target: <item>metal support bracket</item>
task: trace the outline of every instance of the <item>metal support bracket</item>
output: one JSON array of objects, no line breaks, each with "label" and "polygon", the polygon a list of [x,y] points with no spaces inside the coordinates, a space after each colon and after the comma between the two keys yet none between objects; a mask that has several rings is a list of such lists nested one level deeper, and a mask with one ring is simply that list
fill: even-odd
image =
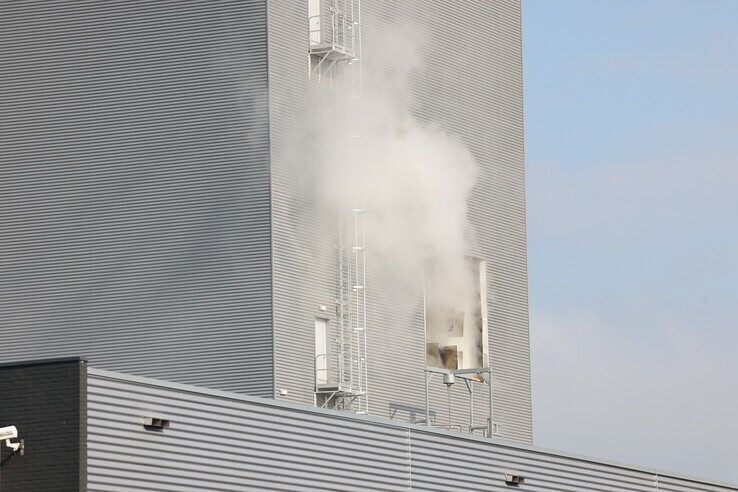
[{"label": "metal support bracket", "polygon": [[[450,370],[428,367],[425,370],[425,410],[426,414],[425,425],[430,427],[430,383],[434,374],[439,374],[445,377],[444,382],[448,381],[452,381],[456,378],[463,380],[470,395],[469,424],[468,429],[471,434],[478,430],[483,430],[485,437],[490,438],[497,435],[496,426],[497,424],[493,422],[493,396],[491,370],[489,367],[470,369]],[[485,425],[474,425],[474,383],[482,383],[487,385],[488,405],[488,417]],[[448,375],[454,375],[450,379]],[[449,428],[452,426],[449,420]]]}]

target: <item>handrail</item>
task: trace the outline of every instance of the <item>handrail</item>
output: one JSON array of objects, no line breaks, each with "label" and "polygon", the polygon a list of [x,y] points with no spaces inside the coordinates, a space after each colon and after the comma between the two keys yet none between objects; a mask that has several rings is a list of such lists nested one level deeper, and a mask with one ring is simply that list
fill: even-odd
[{"label": "handrail", "polygon": [[[345,12],[341,12],[330,9],[329,12],[330,33],[323,24],[326,19],[324,13],[316,14],[308,17],[308,39],[311,46],[316,45],[328,45],[339,50],[347,50],[349,35],[347,26],[355,23]],[[313,36],[317,33],[317,38]]]},{"label": "handrail", "polygon": [[[325,379],[327,384],[330,372],[329,356],[328,352],[323,354],[317,354],[314,358],[314,366],[315,384],[315,388],[317,391],[318,379],[318,372],[325,372]],[[326,364],[325,368],[319,369],[317,365],[318,361],[322,356],[326,359]]]},{"label": "handrail", "polygon": [[[323,36],[322,35],[322,14],[316,14],[318,15],[308,16],[308,39],[311,44],[321,44]],[[317,28],[313,29],[313,21],[317,18]],[[313,40],[313,34],[318,33],[317,40]]]}]

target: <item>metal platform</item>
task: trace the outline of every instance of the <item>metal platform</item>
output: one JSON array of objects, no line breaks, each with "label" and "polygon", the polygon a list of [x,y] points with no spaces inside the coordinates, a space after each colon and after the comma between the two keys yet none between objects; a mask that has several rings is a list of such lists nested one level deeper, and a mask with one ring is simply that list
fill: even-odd
[{"label": "metal platform", "polygon": [[[331,342],[326,344],[325,353],[316,353],[315,405],[324,408],[336,408],[366,415],[369,411],[368,368],[367,363],[367,289],[364,192],[359,180],[345,195],[354,197],[339,204],[336,243],[337,288],[336,293],[336,323]],[[360,176],[364,162],[361,139],[363,123],[361,51],[361,0],[308,0],[308,76],[320,83],[325,80],[329,82],[341,107],[346,109],[351,121],[345,121],[345,132],[337,132],[336,138],[349,140],[345,153],[346,172]]]},{"label": "metal platform", "polygon": [[356,61],[360,50],[360,0],[311,0],[309,4],[308,31],[308,49],[309,77],[320,80],[327,78],[332,81],[336,67],[339,62]]}]

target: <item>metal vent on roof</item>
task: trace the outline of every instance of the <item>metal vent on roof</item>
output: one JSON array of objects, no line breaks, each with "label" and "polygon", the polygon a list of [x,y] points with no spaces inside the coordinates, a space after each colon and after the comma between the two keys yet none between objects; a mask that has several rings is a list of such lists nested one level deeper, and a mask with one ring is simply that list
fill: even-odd
[{"label": "metal vent on roof", "polygon": [[524,477],[520,473],[512,472],[507,472],[504,474],[504,478],[506,485],[513,486],[518,486],[524,483]]},{"label": "metal vent on roof", "polygon": [[149,417],[143,417],[143,425],[146,430],[152,430],[170,428],[170,421],[166,419]]}]

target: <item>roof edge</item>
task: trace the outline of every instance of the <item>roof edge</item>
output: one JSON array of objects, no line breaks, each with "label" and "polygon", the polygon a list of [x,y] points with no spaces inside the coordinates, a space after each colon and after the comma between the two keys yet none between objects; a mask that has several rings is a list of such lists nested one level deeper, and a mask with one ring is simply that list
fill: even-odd
[{"label": "roof edge", "polygon": [[193,385],[173,382],[95,368],[88,368],[88,376],[129,382],[149,386],[165,388],[172,390],[252,403],[258,405],[282,408],[303,413],[315,414],[345,420],[360,420],[387,427],[408,429],[418,433],[439,434],[457,439],[479,441],[491,446],[523,450],[623,469],[636,471],[669,478],[707,485],[722,487],[738,491],[738,485],[719,480],[715,480],[641,466],[623,463],[611,460],[596,458],[584,455],[517,443],[501,439],[491,439],[414,424],[371,415],[358,415],[336,410],[323,409],[297,403],[277,400]]},{"label": "roof edge", "polygon": [[83,356],[66,356],[64,357],[58,357],[22,360],[13,360],[4,362],[0,362],[0,368],[6,368],[30,366],[34,366],[58,364],[78,362],[88,363],[88,358]]}]

